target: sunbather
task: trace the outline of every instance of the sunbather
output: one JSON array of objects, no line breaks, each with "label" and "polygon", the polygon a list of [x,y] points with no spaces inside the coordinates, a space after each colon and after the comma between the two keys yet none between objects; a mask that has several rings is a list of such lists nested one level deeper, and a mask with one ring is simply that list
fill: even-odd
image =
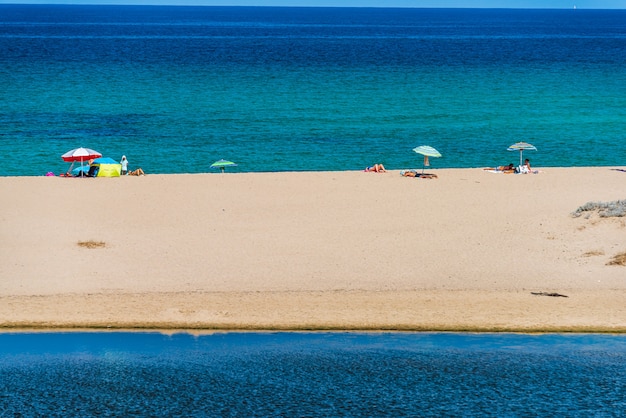
[{"label": "sunbather", "polygon": [[427,173],[419,173],[415,170],[404,170],[399,173],[403,176],[408,177],[416,177],[430,179],[437,178],[439,177],[435,174]]},{"label": "sunbather", "polygon": [[128,173],[128,175],[133,176],[140,176],[145,175],[144,171],[140,168],[137,169]]},{"label": "sunbather", "polygon": [[369,172],[386,172],[386,171],[385,167],[381,164],[374,164],[374,165],[370,167],[366,167],[364,171]]},{"label": "sunbather", "polygon": [[532,171],[531,166],[529,160],[530,159],[525,159],[524,164],[520,166],[519,167],[519,173],[526,174],[536,174],[540,171],[536,170]]},{"label": "sunbather", "polygon": [[511,164],[505,166],[489,167],[488,167],[483,170],[496,171],[507,173],[514,173],[516,169],[513,163],[509,163]]}]

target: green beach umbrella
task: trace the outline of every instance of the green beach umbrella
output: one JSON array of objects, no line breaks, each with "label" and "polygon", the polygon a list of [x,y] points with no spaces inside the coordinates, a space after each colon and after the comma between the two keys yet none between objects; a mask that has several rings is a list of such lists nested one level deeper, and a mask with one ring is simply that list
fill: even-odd
[{"label": "green beach umbrella", "polygon": [[517,142],[507,148],[507,151],[519,151],[520,153],[520,165],[522,165],[523,157],[523,151],[526,150],[531,150],[536,151],[537,149],[536,147],[526,142]]},{"label": "green beach umbrella", "polygon": [[210,167],[213,168],[218,168],[223,172],[224,172],[226,167],[238,166],[237,165],[237,164],[231,161],[223,160],[225,159],[220,159],[212,164]]},{"label": "green beach umbrella", "polygon": [[434,157],[438,158],[442,156],[441,153],[434,148],[430,146],[424,145],[417,147],[413,149],[413,151],[424,156],[423,172],[424,172],[425,166],[429,166],[429,157]]}]

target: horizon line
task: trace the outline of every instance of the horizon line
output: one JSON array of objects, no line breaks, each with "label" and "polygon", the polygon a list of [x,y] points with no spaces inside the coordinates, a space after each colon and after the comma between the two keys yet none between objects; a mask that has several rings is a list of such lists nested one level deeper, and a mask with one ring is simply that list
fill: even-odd
[{"label": "horizon line", "polygon": [[292,8],[348,8],[352,9],[365,8],[392,9],[459,9],[506,10],[625,10],[626,8],[611,7],[597,8],[580,8],[576,6],[568,7],[500,7],[474,6],[472,7],[447,6],[380,6],[366,5],[358,6],[342,5],[338,6],[330,5],[263,5],[227,4],[208,4],[186,3],[177,2],[175,3],[158,3],[126,2],[121,1],[97,2],[76,3],[71,1],[65,2],[4,2],[0,0],[0,5],[46,5],[53,6],[57,5],[70,6],[130,6],[167,7],[243,7]]}]

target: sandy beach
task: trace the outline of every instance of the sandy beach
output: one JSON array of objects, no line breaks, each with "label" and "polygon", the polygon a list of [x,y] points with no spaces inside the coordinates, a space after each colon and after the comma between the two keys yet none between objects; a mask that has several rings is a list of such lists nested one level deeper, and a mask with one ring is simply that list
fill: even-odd
[{"label": "sandy beach", "polygon": [[72,179],[56,177],[0,177],[0,329],[41,329],[282,330],[417,330],[626,332],[626,266],[610,262],[626,251],[626,218],[600,218],[597,213],[575,217],[570,214],[586,202],[607,202],[624,199],[626,173],[609,167],[582,168],[543,168],[539,174],[515,175],[489,173],[481,168],[430,170],[440,177],[432,180],[401,177],[397,170],[384,173],[346,172],[245,173],[126,176],[121,178]]}]

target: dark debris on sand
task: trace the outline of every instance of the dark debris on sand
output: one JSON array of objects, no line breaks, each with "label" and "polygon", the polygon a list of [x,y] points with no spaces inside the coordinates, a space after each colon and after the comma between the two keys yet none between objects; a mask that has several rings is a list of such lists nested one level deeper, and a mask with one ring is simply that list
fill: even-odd
[{"label": "dark debris on sand", "polygon": [[557,297],[567,297],[569,296],[557,293],[541,292],[531,292],[532,295],[544,296]]}]

